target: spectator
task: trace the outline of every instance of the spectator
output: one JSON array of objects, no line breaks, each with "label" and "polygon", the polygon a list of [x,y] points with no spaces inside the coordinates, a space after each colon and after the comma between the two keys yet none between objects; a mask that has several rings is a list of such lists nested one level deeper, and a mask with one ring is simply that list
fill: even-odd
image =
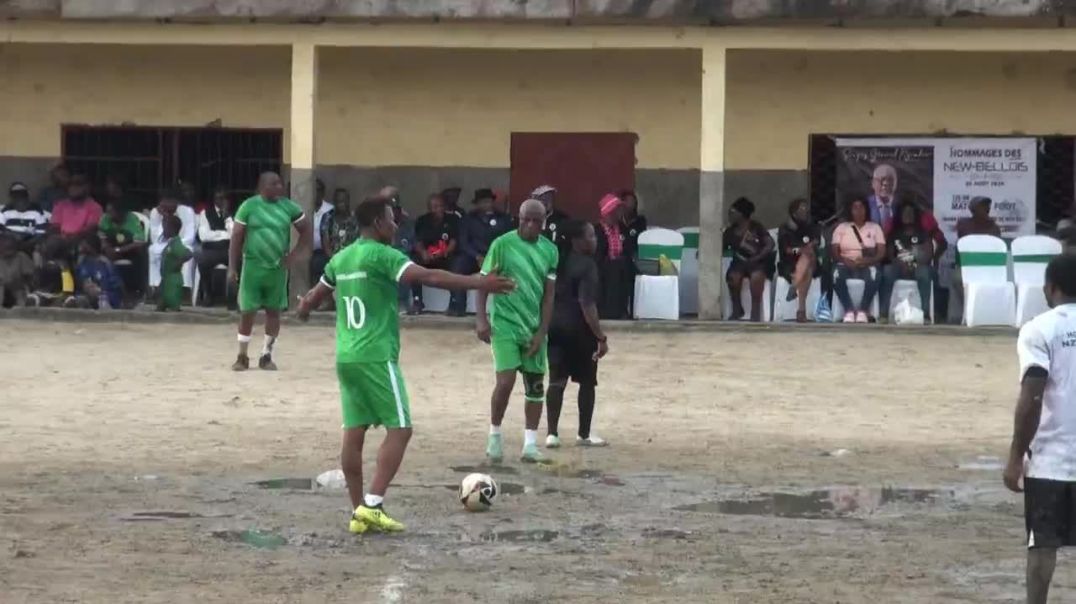
[{"label": "spectator", "polygon": [[869,220],[881,226],[884,230],[888,230],[886,225],[892,223],[897,198],[898,172],[891,164],[878,164],[873,171],[871,184],[873,193],[868,199],[869,211]]},{"label": "spectator", "polygon": [[533,190],[530,195],[530,199],[536,199],[542,202],[546,209],[546,219],[543,234],[556,245],[561,256],[566,256],[570,251],[570,242],[566,242],[558,233],[561,224],[570,218],[556,208],[557,189],[548,185],[542,185]]},{"label": "spectator", "polygon": [[54,228],[68,241],[72,249],[83,236],[96,234],[103,211],[101,207],[90,195],[90,186],[86,178],[81,175],[73,175],[70,180],[67,198],[57,201],[52,210],[51,221]]},{"label": "spectator", "polygon": [[[622,229],[624,204],[616,195],[607,194],[599,202],[600,223],[595,230],[597,234],[596,258],[601,282],[601,293],[598,307],[600,319],[620,320],[628,318],[628,304],[630,293],[630,257],[624,252],[625,237]],[[561,232],[562,241],[570,245],[571,241]],[[569,253],[560,257],[567,258],[570,253],[570,248]],[[560,225],[567,224],[567,220]]]},{"label": "spectator", "polygon": [[34,267],[33,262],[27,254],[19,250],[15,235],[7,232],[0,232],[0,303],[5,309],[14,306],[25,306],[34,275]]},{"label": "spectator", "polygon": [[183,267],[192,257],[192,253],[183,240],[180,233],[183,226],[182,221],[175,213],[163,215],[162,220],[161,231],[164,242],[160,263],[160,272],[161,276],[160,287],[161,291],[157,307],[158,311],[180,310],[181,302],[185,285]]},{"label": "spectator", "polygon": [[788,211],[789,217],[779,228],[777,240],[778,252],[778,274],[791,284],[785,300],[797,300],[796,321],[802,323],[807,321],[806,300],[812,281],[819,268],[817,250],[820,243],[821,232],[819,226],[811,220],[809,205],[806,199],[797,198],[790,203]]},{"label": "spectator", "polygon": [[[508,215],[497,212],[494,208],[494,195],[491,189],[477,189],[471,204],[476,207],[463,218],[460,228],[459,241],[459,252],[453,260],[453,272],[460,274],[471,274],[478,272],[494,239],[512,230],[511,219]],[[462,316],[466,313],[467,291],[453,291],[448,315],[455,316]]]},{"label": "spectator", "polygon": [[462,188],[453,186],[442,190],[441,197],[444,201],[446,214],[454,215],[457,221],[463,220],[464,212],[460,209],[458,204],[459,198],[462,192]]},{"label": "spectator", "polygon": [[212,305],[218,295],[226,295],[227,285],[222,279],[220,287],[214,287],[219,266],[227,267],[229,261],[228,252],[234,223],[233,216],[233,205],[226,186],[221,185],[215,188],[211,205],[205,208],[197,217],[197,231],[201,247],[195,255],[200,276],[200,291],[197,295]]},{"label": "spectator", "polygon": [[326,190],[324,182],[320,179],[316,179],[316,198],[318,206],[314,214],[313,231],[313,249],[311,257],[309,270],[311,283],[318,283],[330,256],[324,249],[321,232],[323,220],[333,209],[333,205],[325,198]]},{"label": "spectator", "polygon": [[741,293],[744,280],[749,282],[751,298],[751,310],[750,321],[761,322],[763,295],[766,279],[772,279],[775,269],[775,253],[776,245],[766,228],[761,224],[751,218],[755,210],[754,204],[744,196],[735,200],[729,210],[729,220],[731,224],[723,234],[723,244],[725,249],[732,252],[732,259],[726,276],[732,308],[731,320],[741,320],[744,315]]},{"label": "spectator", "polygon": [[499,189],[494,191],[494,210],[499,213],[511,216],[511,212],[509,210],[508,197],[506,191]]},{"label": "spectator", "polygon": [[[837,272],[834,284],[834,290],[845,310],[843,321],[847,323],[869,323],[871,319],[868,311],[877,292],[879,280],[876,269],[885,257],[885,237],[880,225],[868,220],[869,211],[866,202],[859,198],[855,198],[847,205],[845,221],[834,230],[831,253]],[[847,279],[862,279],[865,284],[863,295],[858,306],[852,302],[847,285]]]},{"label": "spectator", "polygon": [[68,190],[71,178],[70,173],[65,164],[60,163],[53,166],[49,173],[50,185],[41,190],[38,201],[38,206],[45,212],[52,212],[55,204],[61,200],[68,197]]},{"label": "spectator", "polygon": [[585,222],[572,220],[564,223],[564,235],[572,244],[572,252],[559,263],[555,291],[553,315],[548,336],[548,362],[550,377],[546,402],[548,434],[546,441],[546,448],[557,448],[561,444],[558,428],[565,387],[570,378],[578,384],[579,427],[576,440],[577,446],[605,446],[607,442],[591,432],[591,423],[595,405],[598,361],[608,352],[607,338],[601,327],[597,305],[600,288],[598,269],[593,257],[598,241],[593,226]]},{"label": "spectator", "polygon": [[65,304],[75,293],[75,283],[69,262],[69,246],[61,237],[53,236],[42,243],[42,263],[35,273],[34,282],[34,290],[27,298],[28,305],[44,307]]},{"label": "spectator", "polygon": [[9,189],[9,202],[0,213],[0,225],[13,236],[19,251],[29,254],[33,254],[38,243],[40,243],[47,231],[50,215],[35,204],[30,203],[29,189],[21,182],[13,182]]},{"label": "spectator", "polygon": [[[192,207],[179,203],[179,193],[172,191],[165,191],[160,194],[157,207],[152,210],[150,216],[150,232],[148,253],[149,263],[149,285],[152,290],[161,285],[161,258],[167,243],[163,230],[163,216],[174,215],[180,219],[181,225],[179,236],[186,248],[193,249],[197,232],[197,218]],[[186,268],[182,271],[183,281],[183,287],[191,288],[193,284],[193,272],[191,268]]]},{"label": "spectator", "polygon": [[[457,248],[459,224],[454,215],[446,213],[445,203],[440,194],[432,194],[428,201],[428,213],[420,216],[416,222],[416,238],[413,253],[413,257],[416,263],[423,267],[447,270],[451,268],[451,259]],[[421,284],[416,282],[412,287],[412,304],[409,314],[419,314],[424,310]]]},{"label": "spectator", "polygon": [[[121,196],[111,196],[107,204],[106,212],[99,221],[99,236],[103,243],[102,247],[104,255],[110,260],[123,281],[125,292],[132,297],[144,294],[147,267],[146,250],[147,245],[145,227],[137,215],[130,211]],[[118,260],[125,260],[130,263],[116,264]]]},{"label": "spectator", "polygon": [[[394,219],[398,225],[392,244],[394,248],[409,256],[413,254],[415,238],[415,222],[402,207],[398,189],[393,186],[387,186],[381,189],[379,196],[389,201],[393,212]],[[402,308],[410,308],[411,287],[403,282],[398,285],[399,296],[398,300]]]},{"label": "spectator", "polygon": [[638,244],[638,236],[648,228],[647,218],[639,213],[639,200],[637,194],[631,190],[623,190],[618,196],[623,203],[621,222],[621,230],[624,237],[624,255],[633,260],[637,256]]},{"label": "spectator", "polygon": [[884,318],[888,317],[892,291],[897,280],[912,279],[917,282],[925,320],[930,321],[930,311],[928,307],[933,287],[934,275],[934,244],[930,233],[923,229],[921,223],[921,210],[916,204],[904,203],[898,206],[900,224],[886,236],[888,251],[887,257],[888,263],[882,267],[882,274],[880,290],[880,315]]},{"label": "spectator", "polygon": [[122,307],[123,295],[123,282],[116,268],[102,253],[102,240],[92,235],[81,239],[79,249],[81,256],[75,271],[75,281],[78,294],[67,301],[64,305],[103,310]]},{"label": "spectator", "polygon": [[200,200],[197,188],[194,183],[188,180],[179,179],[176,184],[176,188],[179,204],[189,207],[193,212],[196,215],[205,209],[209,205]]},{"label": "spectator", "polygon": [[355,241],[359,235],[359,226],[352,210],[349,191],[338,187],[333,193],[333,209],[323,217],[321,239],[325,253],[330,258],[341,250]]},{"label": "spectator", "polygon": [[[990,217],[992,201],[989,197],[977,196],[970,200],[968,206],[971,216],[959,219],[956,227],[958,242],[961,237],[973,234],[981,234],[1001,237],[1001,230],[996,221]],[[958,324],[962,322],[963,315],[964,295],[960,267],[959,254],[957,254],[951,277],[949,292],[948,318],[950,323]]]}]

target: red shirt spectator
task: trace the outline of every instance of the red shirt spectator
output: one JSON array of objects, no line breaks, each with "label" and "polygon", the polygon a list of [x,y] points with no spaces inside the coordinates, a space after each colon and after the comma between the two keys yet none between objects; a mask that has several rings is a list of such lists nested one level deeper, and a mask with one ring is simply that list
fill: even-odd
[{"label": "red shirt spectator", "polygon": [[73,237],[88,233],[96,233],[98,225],[103,213],[102,207],[89,195],[89,186],[84,176],[73,176],[68,187],[68,197],[55,203],[51,218],[51,223],[56,226],[64,237]]},{"label": "red shirt spectator", "polygon": [[[925,209],[920,206],[920,212],[919,226],[922,231],[930,234],[935,241],[940,241],[944,240],[944,234],[941,232],[939,224],[931,211]],[[891,217],[881,225],[887,240],[891,236],[894,224],[892,217]],[[899,207],[894,214],[899,215]]]}]

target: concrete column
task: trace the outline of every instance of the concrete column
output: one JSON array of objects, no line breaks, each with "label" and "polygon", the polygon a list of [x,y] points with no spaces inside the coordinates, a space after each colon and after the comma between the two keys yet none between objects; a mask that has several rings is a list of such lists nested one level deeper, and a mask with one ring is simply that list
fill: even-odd
[{"label": "concrete column", "polygon": [[[313,44],[302,43],[292,45],[291,80],[290,153],[290,195],[306,212],[308,219],[312,221],[319,200],[315,200],[315,112],[318,76],[317,49]],[[294,300],[309,288],[309,255],[297,260],[291,271],[290,288],[290,300]]]},{"label": "concrete column", "polygon": [[700,222],[698,287],[699,291],[699,318],[705,320],[722,320],[722,305],[721,296],[724,277],[721,270],[722,246],[721,236],[725,221],[724,188],[724,150],[726,82],[726,48],[708,42],[702,49],[701,98],[700,198],[699,203],[699,218]]}]

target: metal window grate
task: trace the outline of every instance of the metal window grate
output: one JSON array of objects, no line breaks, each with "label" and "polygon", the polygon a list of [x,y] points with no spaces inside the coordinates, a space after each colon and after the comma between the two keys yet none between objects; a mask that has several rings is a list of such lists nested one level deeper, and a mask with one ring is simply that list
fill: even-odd
[{"label": "metal window grate", "polygon": [[86,174],[96,186],[102,186],[109,174],[121,177],[129,196],[142,207],[152,207],[160,190],[182,181],[195,183],[200,199],[207,199],[214,188],[221,184],[228,185],[237,200],[253,192],[258,174],[265,171],[281,171],[283,131],[279,129],[128,127],[65,125],[62,129],[62,152],[64,160],[73,172]]}]

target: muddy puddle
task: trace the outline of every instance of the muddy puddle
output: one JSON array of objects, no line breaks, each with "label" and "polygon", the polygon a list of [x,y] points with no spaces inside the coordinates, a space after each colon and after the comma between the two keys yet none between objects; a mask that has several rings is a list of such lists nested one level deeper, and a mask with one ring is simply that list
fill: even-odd
[{"label": "muddy puddle", "polygon": [[867,515],[896,504],[932,504],[953,498],[953,491],[942,489],[918,489],[889,487],[879,488],[844,487],[799,492],[764,492],[741,497],[706,501],[678,506],[673,509],[682,511],[738,515],[769,516],[805,519],[829,519]]},{"label": "muddy puddle", "polygon": [[255,482],[254,485],[263,489],[313,490],[315,482],[312,478],[275,478]]},{"label": "muddy puddle", "polygon": [[483,542],[492,543],[517,543],[521,542],[528,543],[545,543],[552,542],[560,536],[560,531],[539,529],[537,530],[514,530],[486,531],[479,535],[479,539]]}]

